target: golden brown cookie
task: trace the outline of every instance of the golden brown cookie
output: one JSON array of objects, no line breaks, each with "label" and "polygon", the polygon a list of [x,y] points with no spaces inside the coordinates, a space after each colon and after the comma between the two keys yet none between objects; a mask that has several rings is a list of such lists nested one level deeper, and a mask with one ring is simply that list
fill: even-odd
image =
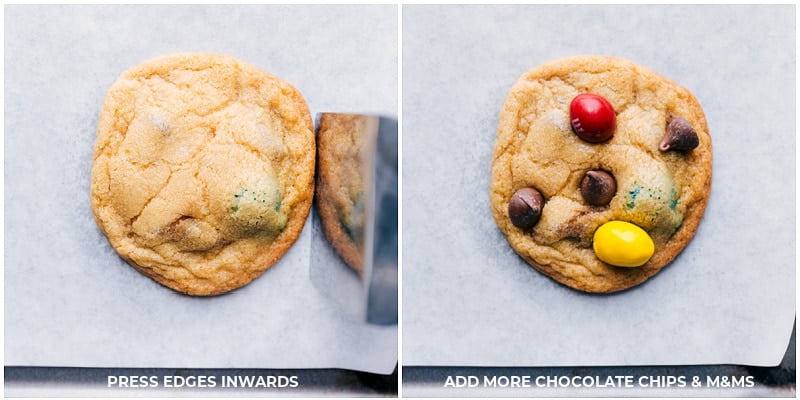
[{"label": "golden brown cookie", "polygon": [[320,117],[317,140],[318,150],[316,203],[322,225],[327,238],[345,262],[353,269],[360,272],[363,267],[366,188],[367,181],[364,157],[370,135],[377,131],[376,119],[363,115],[341,114],[332,114],[326,113]]},{"label": "golden brown cookie", "polygon": [[643,67],[623,59],[604,57],[574,57],[554,61],[528,71],[512,87],[500,114],[492,165],[491,202],[494,219],[514,250],[535,268],[561,283],[587,292],[612,292],[629,288],[643,282],[673,260],[693,236],[704,212],[710,191],[712,154],[710,137],[704,114],[698,102],[688,90]]},{"label": "golden brown cookie", "polygon": [[299,236],[309,212],[313,195],[315,156],[313,125],[307,105],[299,92],[287,82],[231,57],[211,54],[175,54],[146,61],[123,73],[111,87],[99,116],[92,171],[91,202],[96,221],[116,251],[140,271],[166,286],[191,295],[215,295],[243,286],[261,274],[284,254]]}]

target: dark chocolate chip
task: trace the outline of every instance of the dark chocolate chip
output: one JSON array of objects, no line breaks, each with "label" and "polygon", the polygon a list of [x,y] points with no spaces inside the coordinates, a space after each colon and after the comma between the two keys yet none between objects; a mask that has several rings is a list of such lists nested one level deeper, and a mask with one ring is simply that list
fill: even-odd
[{"label": "dark chocolate chip", "polygon": [[665,152],[670,150],[681,151],[688,151],[696,148],[699,144],[699,139],[696,132],[687,120],[679,116],[675,116],[670,119],[667,126],[665,135],[659,145],[659,150]]},{"label": "dark chocolate chip", "polygon": [[509,201],[508,210],[510,220],[516,226],[523,229],[528,229],[533,227],[539,221],[544,203],[544,198],[538,190],[528,187],[516,191]]},{"label": "dark chocolate chip", "polygon": [[580,190],[583,197],[589,205],[602,206],[607,205],[615,195],[617,189],[615,180],[612,174],[603,170],[589,170],[584,176],[580,185]]}]

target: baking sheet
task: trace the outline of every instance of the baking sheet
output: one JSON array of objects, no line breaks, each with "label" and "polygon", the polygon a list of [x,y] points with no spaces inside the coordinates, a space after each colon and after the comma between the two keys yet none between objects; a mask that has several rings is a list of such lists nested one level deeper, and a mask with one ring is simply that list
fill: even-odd
[{"label": "baking sheet", "polygon": [[397,8],[390,6],[5,6],[5,286],[5,366],[36,366],[214,368],[345,368],[385,374],[391,373],[397,361],[397,327],[370,326],[350,319],[328,296],[313,285],[309,277],[310,264],[334,261],[311,256],[312,218],[296,243],[277,264],[249,285],[225,295],[209,298],[191,298],[164,288],[127,265],[114,252],[92,219],[89,202],[89,177],[97,116],[108,88],[122,71],[148,58],[173,52],[202,51],[229,54],[295,84],[307,101],[312,114],[323,111],[366,112],[397,115]]},{"label": "baking sheet", "polygon": [[[795,315],[795,6],[574,6],[403,6],[403,365],[479,366],[658,365],[739,363],[765,366],[778,364],[786,349]],[[492,218],[489,201],[490,167],[498,113],[512,84],[527,70],[549,60],[577,54],[603,54],[628,58],[670,78],[693,91],[706,112],[714,147],[712,194],[704,218],[693,241],[672,264],[640,287],[615,295],[588,295],[563,287],[534,270],[512,251]]]}]

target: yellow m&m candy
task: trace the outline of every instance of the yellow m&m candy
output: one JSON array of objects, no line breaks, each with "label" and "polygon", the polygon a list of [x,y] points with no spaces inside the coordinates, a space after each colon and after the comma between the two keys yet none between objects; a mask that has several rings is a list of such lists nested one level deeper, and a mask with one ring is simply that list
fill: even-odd
[{"label": "yellow m&m candy", "polygon": [[599,259],[611,265],[622,267],[637,267],[646,263],[652,256],[654,252],[654,244],[647,232],[635,225],[627,222],[614,220],[604,223],[595,231],[593,241],[593,249]]}]

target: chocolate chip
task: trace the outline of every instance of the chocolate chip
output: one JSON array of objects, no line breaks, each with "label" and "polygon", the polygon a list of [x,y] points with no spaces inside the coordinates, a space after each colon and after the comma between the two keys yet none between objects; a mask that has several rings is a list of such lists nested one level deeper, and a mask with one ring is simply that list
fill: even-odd
[{"label": "chocolate chip", "polygon": [[528,229],[533,227],[539,221],[544,203],[543,197],[539,191],[530,187],[526,187],[516,191],[509,201],[508,210],[510,220],[516,226],[523,229]]},{"label": "chocolate chip", "polygon": [[687,120],[679,116],[675,116],[670,119],[668,123],[665,135],[659,145],[659,150],[665,152],[670,150],[681,151],[688,151],[694,149],[699,145],[699,139],[696,132]]},{"label": "chocolate chip", "polygon": [[609,203],[617,191],[615,179],[609,172],[601,170],[589,170],[584,176],[580,185],[580,190],[583,197],[589,205],[603,206]]}]

